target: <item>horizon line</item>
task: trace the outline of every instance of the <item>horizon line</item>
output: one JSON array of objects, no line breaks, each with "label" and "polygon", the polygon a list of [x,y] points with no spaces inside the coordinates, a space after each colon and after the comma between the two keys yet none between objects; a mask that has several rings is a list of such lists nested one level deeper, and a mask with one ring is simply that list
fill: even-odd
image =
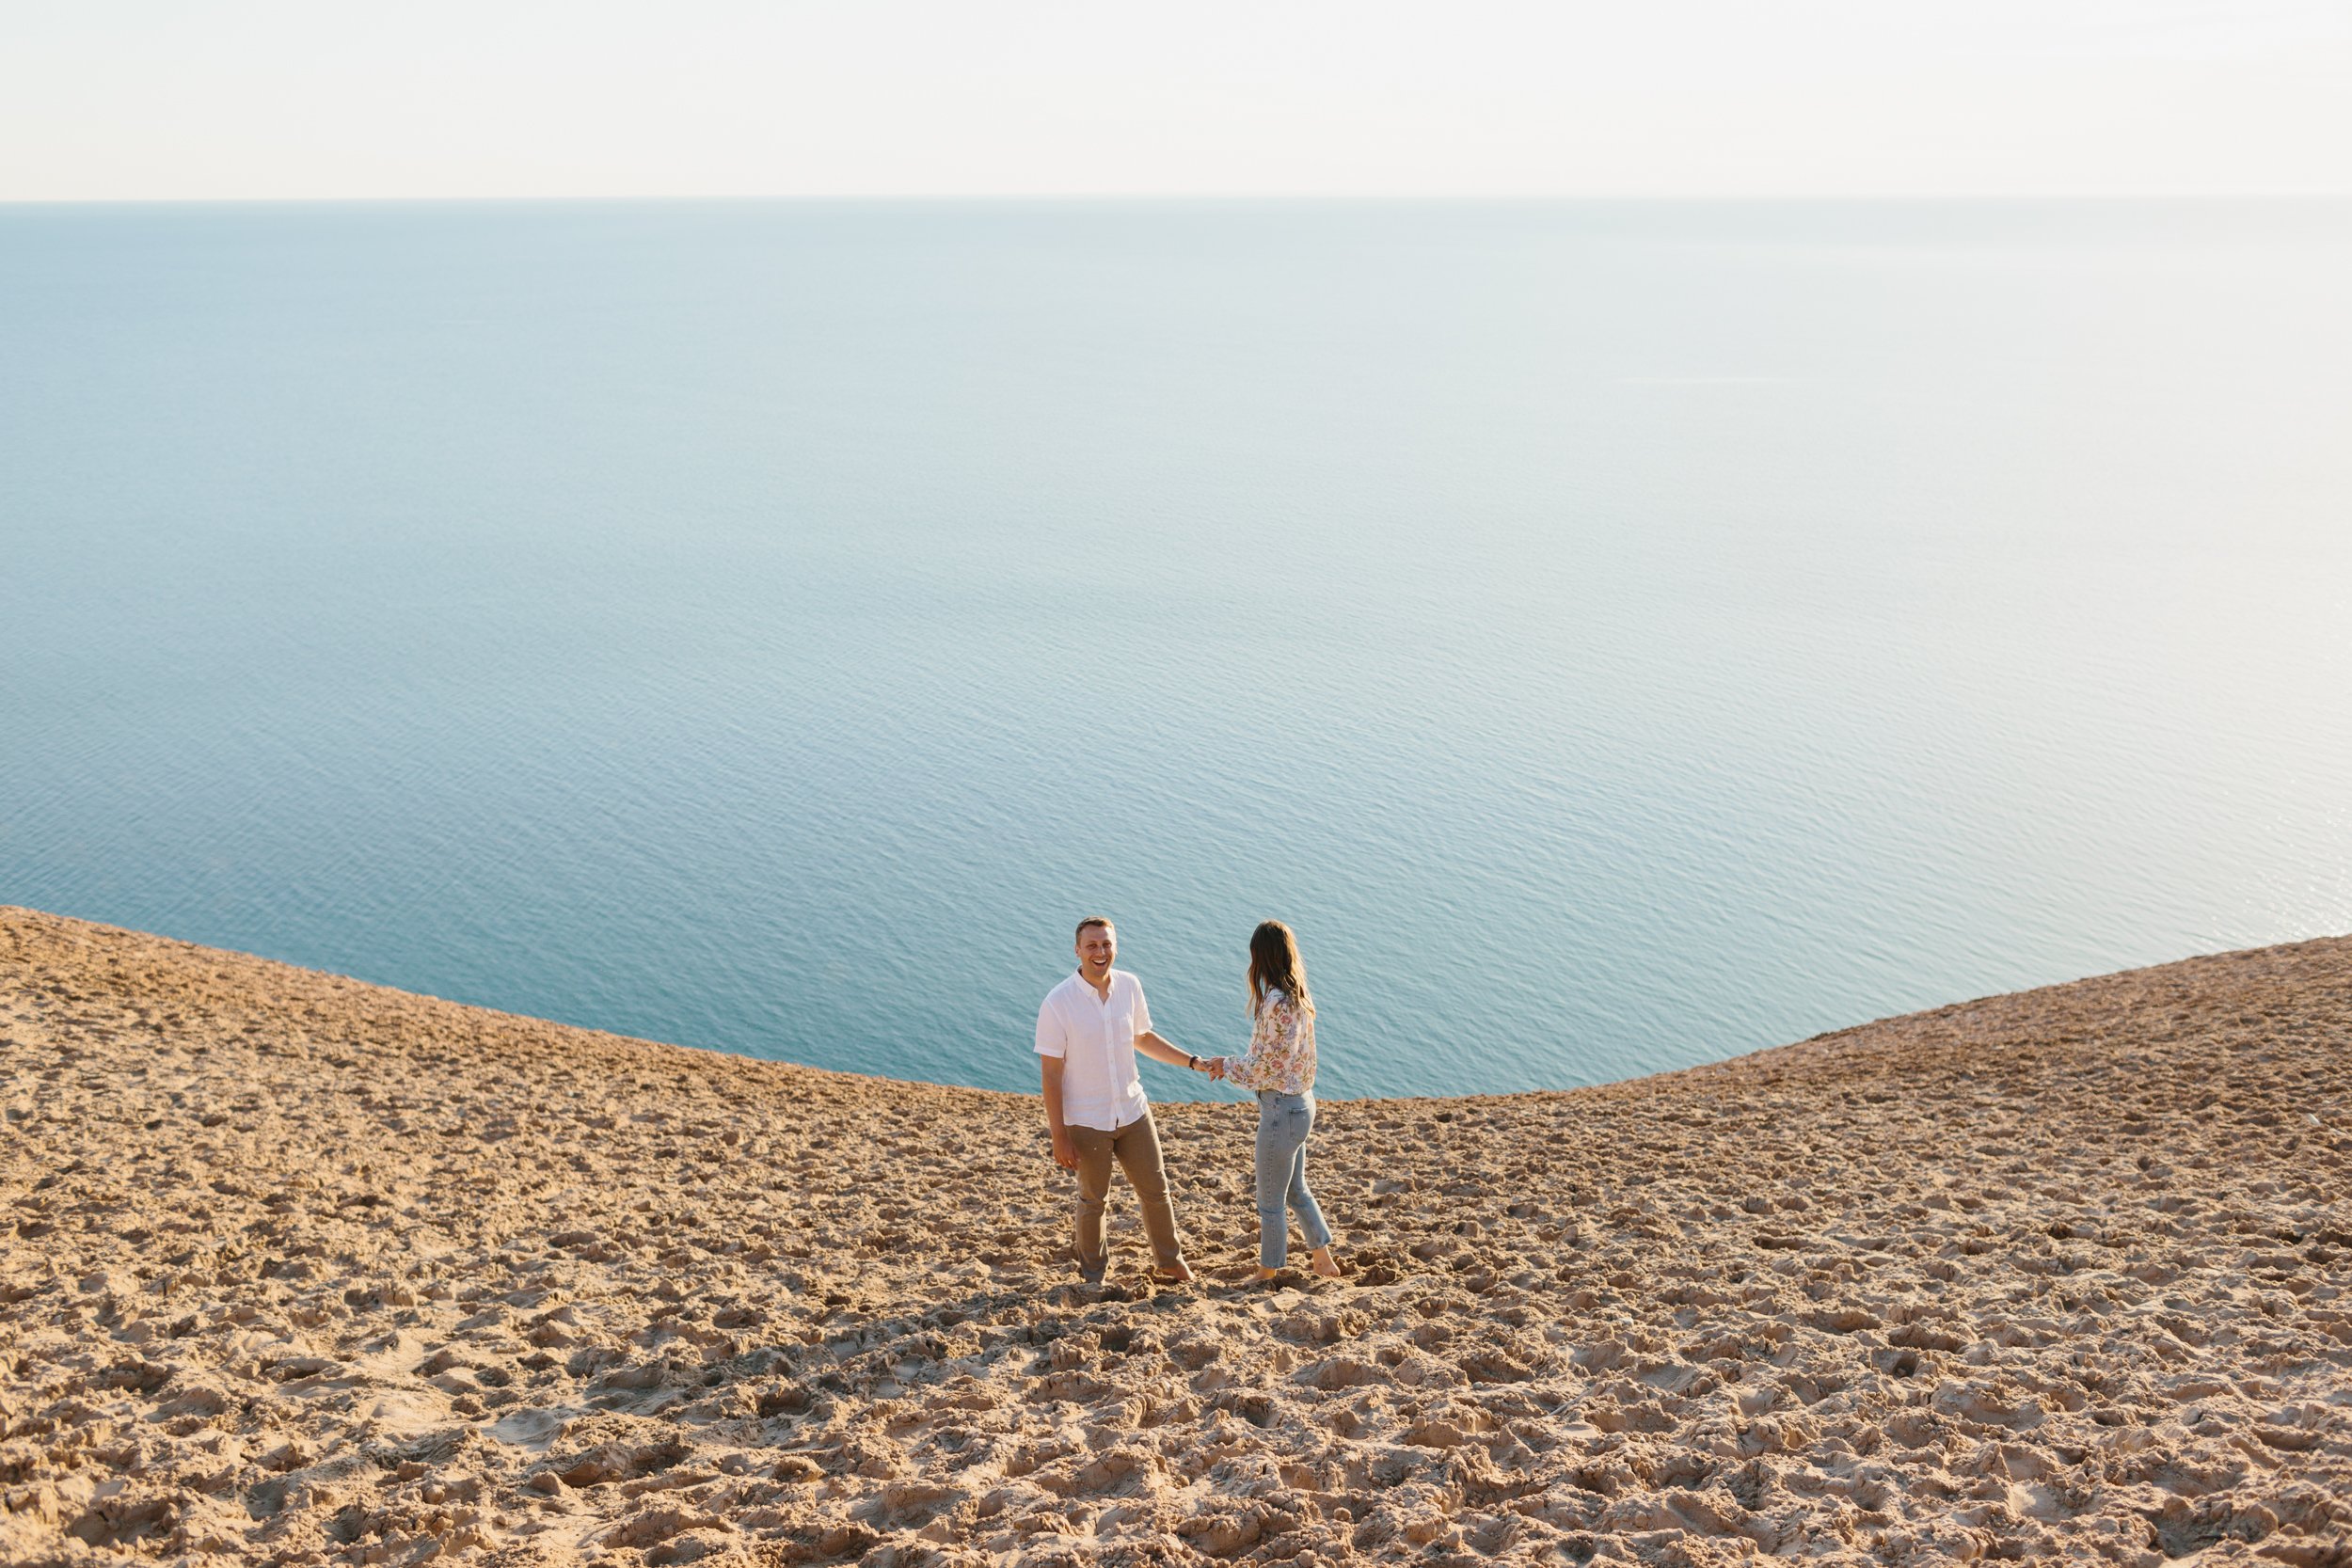
[{"label": "horizon line", "polygon": [[1726,204],[1805,204],[2134,203],[2352,202],[2352,189],[2278,191],[2067,192],[1830,193],[1232,193],[1061,192],[1057,193],[538,193],[360,195],[0,197],[0,207],[127,207],[365,205],[738,203],[1003,205],[1030,204],[1139,204],[1518,205],[1718,203]]}]

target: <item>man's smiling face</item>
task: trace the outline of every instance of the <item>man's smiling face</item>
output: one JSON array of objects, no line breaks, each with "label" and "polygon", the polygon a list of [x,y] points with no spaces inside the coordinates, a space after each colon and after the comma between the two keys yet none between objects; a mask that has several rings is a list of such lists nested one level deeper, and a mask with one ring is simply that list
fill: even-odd
[{"label": "man's smiling face", "polygon": [[1116,957],[1117,945],[1115,929],[1107,926],[1089,926],[1076,935],[1076,950],[1083,974],[1091,980],[1099,981],[1109,973]]}]

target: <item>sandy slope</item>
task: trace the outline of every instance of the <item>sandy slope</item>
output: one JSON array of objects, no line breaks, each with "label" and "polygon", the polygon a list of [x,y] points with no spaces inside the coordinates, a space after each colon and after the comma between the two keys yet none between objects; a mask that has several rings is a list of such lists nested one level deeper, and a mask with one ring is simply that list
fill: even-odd
[{"label": "sandy slope", "polygon": [[1899,1019],[1694,1072],[1569,1094],[1327,1105],[1318,1178],[1353,1278],[1251,1291],[1246,1110],[1176,1105],[1161,1114],[1201,1290],[1148,1293],[1128,1228],[1108,1288],[1077,1287],[1062,1256],[1065,1198],[1031,1099],[889,1084],[593,1035],[27,911],[4,911],[0,942],[0,1562],[201,1555],[261,1562],[679,1560],[735,1552],[758,1562],[1745,1561],[1772,1554],[1871,1563],[1963,1558],[2352,1563],[2352,939],[2215,958]]}]

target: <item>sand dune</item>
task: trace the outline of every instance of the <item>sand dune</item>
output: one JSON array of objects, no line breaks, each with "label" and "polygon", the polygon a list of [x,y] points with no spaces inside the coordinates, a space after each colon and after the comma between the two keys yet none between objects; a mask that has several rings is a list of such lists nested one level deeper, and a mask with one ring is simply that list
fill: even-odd
[{"label": "sand dune", "polygon": [[1147,1291],[1139,1234],[1125,1227],[1108,1285],[1078,1286],[1065,1259],[1065,1178],[1050,1167],[1033,1099],[879,1082],[595,1035],[24,911],[0,915],[0,1560],[15,1564],[176,1558],[266,1563],[483,1561],[995,1563],[1941,1561],[1972,1559],[2352,1564],[2352,939],[2212,958],[1890,1021],[1705,1069],[1573,1093],[1327,1105],[1318,1176],[1351,1277],[1249,1289],[1248,1113],[1232,1105],[1161,1108],[1199,1290]]}]

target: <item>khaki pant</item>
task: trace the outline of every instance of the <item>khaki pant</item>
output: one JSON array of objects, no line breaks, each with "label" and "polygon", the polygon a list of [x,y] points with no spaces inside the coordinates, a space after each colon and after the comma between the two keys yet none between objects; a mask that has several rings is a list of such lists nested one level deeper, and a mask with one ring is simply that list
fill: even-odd
[{"label": "khaki pant", "polygon": [[1066,1128],[1079,1154],[1076,1173],[1079,1194],[1075,1206],[1076,1251],[1081,1267],[1092,1271],[1105,1263],[1103,1221],[1114,1158],[1135,1189],[1156,1267],[1170,1271],[1183,1259],[1154,1123],[1148,1110],[1140,1118],[1112,1132],[1072,1124]]}]

